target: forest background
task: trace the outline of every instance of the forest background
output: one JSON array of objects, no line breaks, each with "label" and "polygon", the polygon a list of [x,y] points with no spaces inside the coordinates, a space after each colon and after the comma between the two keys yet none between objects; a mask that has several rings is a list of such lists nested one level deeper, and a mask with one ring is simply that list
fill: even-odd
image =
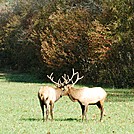
[{"label": "forest background", "polygon": [[85,76],[81,81],[82,84],[87,84],[95,86],[106,86],[120,88],[132,88],[134,81],[134,7],[134,0],[18,0],[10,1],[0,0],[0,69],[15,71],[22,73],[30,73],[47,82],[48,81],[46,75],[54,71],[55,79],[58,79],[63,73],[72,74],[72,67],[81,74]]}]

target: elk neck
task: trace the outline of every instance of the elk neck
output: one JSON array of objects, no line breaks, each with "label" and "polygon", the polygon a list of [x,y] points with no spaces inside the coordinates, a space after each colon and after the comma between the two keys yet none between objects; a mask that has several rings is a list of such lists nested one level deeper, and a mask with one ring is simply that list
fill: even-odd
[{"label": "elk neck", "polygon": [[69,98],[73,101],[78,101],[80,94],[79,93],[79,89],[75,89],[74,87],[69,87],[68,90],[68,94]]}]

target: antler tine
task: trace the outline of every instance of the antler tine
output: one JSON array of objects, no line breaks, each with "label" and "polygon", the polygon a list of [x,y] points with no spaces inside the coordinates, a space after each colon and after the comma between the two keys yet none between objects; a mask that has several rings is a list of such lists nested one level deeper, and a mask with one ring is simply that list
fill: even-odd
[{"label": "antler tine", "polygon": [[[73,77],[77,74],[78,75],[79,73],[78,72],[74,72],[74,67],[72,70],[73,72],[71,78],[69,78],[69,75],[63,74],[65,75],[61,77],[64,79],[64,83],[66,84],[70,84],[68,83],[71,82],[73,83]],[[78,76],[76,77],[78,78]]]},{"label": "antler tine", "polygon": [[71,78],[69,79],[72,80],[75,75],[79,73],[77,71],[75,74],[74,69],[73,67],[72,71],[73,69],[73,73]]},{"label": "antler tine", "polygon": [[59,86],[62,85],[61,80],[59,78],[58,83]]},{"label": "antler tine", "polygon": [[47,76],[51,81],[53,73],[53,72],[49,75],[51,76],[47,75]]},{"label": "antler tine", "polygon": [[50,75],[50,77],[48,74],[47,76],[54,84],[59,85],[59,83],[58,83],[53,80],[55,78],[51,76],[54,74],[53,73],[53,71]]},{"label": "antler tine", "polygon": [[60,78],[59,77],[58,82],[56,82],[53,80],[54,78],[53,76],[52,78],[53,72],[49,75],[51,76],[47,75],[47,77],[57,86],[55,87],[59,87],[59,88],[63,86],[65,84],[63,83],[62,83]]},{"label": "antler tine", "polygon": [[67,75],[65,73],[64,75],[65,79]]},{"label": "antler tine", "polygon": [[71,81],[72,81],[74,75],[70,78],[69,79],[69,75],[63,74],[65,75],[61,77],[64,79],[64,83],[67,84]]},{"label": "antler tine", "polygon": [[78,81],[84,77],[85,76],[83,76],[79,78],[79,73],[77,73],[77,77],[75,82],[72,81],[72,86],[74,86]]},{"label": "antler tine", "polygon": [[62,76],[63,79],[65,84],[69,83],[68,82],[68,79],[66,78],[67,76],[65,73],[64,76]]},{"label": "antler tine", "polygon": [[[73,84],[73,78],[77,73],[78,75],[78,72],[74,72],[74,68],[72,69],[73,71],[73,73],[70,79],[69,79],[69,83],[71,80]],[[67,77],[69,78],[69,76]]]}]

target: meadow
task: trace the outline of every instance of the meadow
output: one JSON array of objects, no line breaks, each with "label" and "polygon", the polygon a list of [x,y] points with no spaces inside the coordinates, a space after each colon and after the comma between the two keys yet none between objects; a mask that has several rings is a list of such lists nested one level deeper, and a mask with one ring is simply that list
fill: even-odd
[{"label": "meadow", "polygon": [[[44,85],[49,85],[54,86],[49,83],[45,84],[45,82],[41,83],[34,77],[32,77],[29,75],[8,74],[0,72],[0,134],[58,134],[114,134],[134,134],[134,89],[121,89],[105,88],[108,94],[107,99],[104,105],[105,111],[106,116],[103,117],[103,122],[99,122],[100,114],[99,109],[95,106],[89,106],[87,115],[88,117],[88,121],[81,122],[81,110],[80,106],[77,102],[73,102],[66,96],[62,97],[60,100],[55,103],[54,112],[54,121],[42,122],[42,115],[37,95],[40,86]],[[77,85],[78,87],[81,85]]]}]

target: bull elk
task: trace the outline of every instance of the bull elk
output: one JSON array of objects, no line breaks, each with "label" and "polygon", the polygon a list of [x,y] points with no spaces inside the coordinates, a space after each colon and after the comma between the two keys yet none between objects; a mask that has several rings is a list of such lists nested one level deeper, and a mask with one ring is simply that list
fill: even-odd
[{"label": "bull elk", "polygon": [[[99,87],[87,88],[89,87],[75,88],[74,87],[74,86],[78,81],[79,80],[83,78],[83,76],[81,77],[79,77],[79,73],[78,72],[74,73],[74,69],[73,68],[73,73],[70,79],[69,76],[65,74],[65,75],[61,77],[64,79],[64,83],[61,84],[64,84],[64,88],[66,91],[66,95],[68,95],[70,99],[74,102],[78,102],[80,104],[82,111],[82,120],[83,120],[85,116],[86,121],[87,119],[87,118],[86,114],[88,109],[88,105],[97,105],[101,112],[100,121],[102,120],[103,113],[104,109],[103,106],[105,99],[107,95],[107,94],[103,88]],[[76,78],[75,82],[73,82],[73,78],[76,74],[77,78]],[[71,84],[68,83],[72,82],[71,83]]]},{"label": "bull elk", "polygon": [[62,87],[62,84],[59,78],[58,82],[56,82],[52,79],[55,77],[52,77],[53,73],[51,73],[50,77],[48,74],[47,76],[56,86],[56,88],[49,86],[43,86],[39,89],[38,94],[38,96],[42,112],[43,116],[43,121],[45,120],[44,115],[44,106],[45,104],[46,112],[46,122],[48,119],[49,113],[50,111],[52,121],[53,119],[53,112],[54,104],[58,99],[59,101],[60,97],[64,95],[64,92],[61,87]]}]

